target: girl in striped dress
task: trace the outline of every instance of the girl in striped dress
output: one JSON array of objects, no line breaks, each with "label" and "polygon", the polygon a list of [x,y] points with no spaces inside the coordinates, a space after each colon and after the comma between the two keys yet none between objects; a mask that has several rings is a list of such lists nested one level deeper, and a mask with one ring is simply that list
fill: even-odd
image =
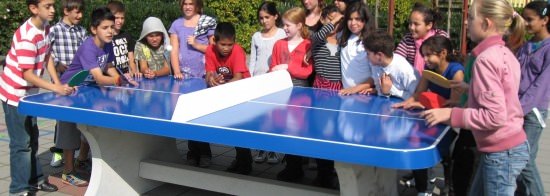
[{"label": "girl in striped dress", "polygon": [[330,5],[323,9],[322,13],[321,20],[324,25],[318,32],[314,33],[311,37],[313,44],[312,51],[312,55],[314,62],[314,69],[316,73],[313,85],[314,88],[322,88],[326,89],[339,90],[342,88],[341,78],[340,56],[338,43],[336,33],[337,30],[343,15],[339,13],[338,8],[333,5]]}]

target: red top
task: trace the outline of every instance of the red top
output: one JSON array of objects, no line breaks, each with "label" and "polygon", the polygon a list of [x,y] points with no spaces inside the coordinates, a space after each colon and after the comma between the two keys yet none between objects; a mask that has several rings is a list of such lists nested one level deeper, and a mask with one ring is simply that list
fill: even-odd
[{"label": "red top", "polygon": [[242,73],[242,77],[247,78],[251,76],[246,65],[246,55],[242,47],[235,43],[231,52],[228,56],[224,57],[220,56],[215,49],[215,45],[209,45],[205,52],[205,70],[208,72],[215,72],[218,74],[223,74],[225,80],[231,80],[233,77],[233,73]]},{"label": "red top", "polygon": [[308,63],[302,62],[307,52],[310,50],[311,46],[310,40],[305,39],[291,52],[289,51],[288,46],[288,39],[279,39],[274,45],[273,49],[271,62],[270,67],[270,71],[272,71],[272,68],[280,64],[288,64],[288,71],[293,78],[302,79],[307,79],[312,72],[313,68],[313,62],[311,57]]}]

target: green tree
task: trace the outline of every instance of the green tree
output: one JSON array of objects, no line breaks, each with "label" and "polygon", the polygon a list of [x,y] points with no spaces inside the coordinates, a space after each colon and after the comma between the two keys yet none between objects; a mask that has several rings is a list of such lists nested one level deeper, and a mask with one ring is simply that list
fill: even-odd
[{"label": "green tree", "polygon": [[30,12],[27,8],[25,1],[0,1],[0,25],[0,42],[0,55],[6,55],[10,47],[13,36],[13,34],[18,27],[30,16]]},{"label": "green tree", "polygon": [[251,0],[247,1],[235,0],[212,0],[208,2],[208,7],[213,13],[214,17],[216,17],[219,22],[228,22],[234,24],[236,29],[236,34],[237,36],[236,41],[248,51],[249,51],[251,38],[254,32],[258,30],[258,23],[256,10],[258,5],[263,1],[261,0]]}]

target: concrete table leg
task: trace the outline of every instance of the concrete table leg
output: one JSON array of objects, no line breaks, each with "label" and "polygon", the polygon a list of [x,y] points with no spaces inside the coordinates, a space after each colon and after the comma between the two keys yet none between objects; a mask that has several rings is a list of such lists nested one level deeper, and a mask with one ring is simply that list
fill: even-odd
[{"label": "concrete table leg", "polygon": [[137,195],[142,194],[163,184],[163,183],[145,179],[139,177],[139,172],[140,162],[145,159],[153,159],[169,161],[174,161],[181,159],[176,148],[175,139],[163,137],[148,135],[93,126],[83,125],[77,125],[88,141],[92,154],[92,173],[86,195]]},{"label": "concrete table leg", "polygon": [[340,187],[340,194],[346,196],[375,196],[379,195],[390,196],[398,196],[397,185],[397,171],[392,169],[388,169],[362,165],[358,165],[340,162],[335,162],[335,168],[338,176]]}]

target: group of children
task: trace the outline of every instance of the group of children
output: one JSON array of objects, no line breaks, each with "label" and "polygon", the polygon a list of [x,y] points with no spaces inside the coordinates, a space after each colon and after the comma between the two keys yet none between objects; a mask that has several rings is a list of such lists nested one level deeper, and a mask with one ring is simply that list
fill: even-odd
[{"label": "group of children", "polygon": [[[444,123],[460,129],[451,159],[448,177],[452,192],[459,195],[504,195],[543,195],[544,191],[535,161],[539,138],[546,118],[550,94],[545,81],[550,71],[546,71],[549,57],[550,7],[545,2],[537,1],[529,3],[520,16],[506,0],[476,0],[470,5],[467,23],[470,39],[477,44],[463,67],[460,58],[455,58],[448,33],[435,27],[439,17],[437,13],[421,4],[415,5],[409,17],[409,31],[395,48],[393,36],[374,29],[372,16],[366,3],[355,0],[336,0],[333,5],[324,5],[323,1],[307,0],[302,1],[304,8],[292,8],[280,15],[274,2],[263,2],[256,13],[262,29],[252,36],[250,60],[247,65],[245,51],[235,42],[236,32],[232,23],[220,22],[202,13],[203,0],[180,0],[180,9],[184,15],[174,21],[167,32],[159,18],[150,17],[145,20],[138,41],[122,30],[125,18],[124,4],[113,0],[105,7],[95,9],[91,15],[90,37],[79,24],[84,4],[82,0],[63,0],[63,20],[49,28],[48,23],[54,16],[53,0],[28,0],[28,7],[34,15],[16,31],[0,81],[0,91],[10,138],[11,194],[23,194],[40,190],[54,192],[57,188],[46,181],[36,161],[37,135],[36,118],[19,114],[16,109],[19,98],[36,92],[40,87],[62,95],[72,94],[75,89],[66,84],[71,76],[82,70],[90,71],[89,80],[101,85],[121,85],[124,80],[135,86],[134,77],[154,78],[171,74],[175,79],[202,77],[210,87],[279,70],[288,70],[295,86],[311,87],[333,90],[342,96],[357,94],[399,97],[405,101],[391,107],[404,109],[417,108],[430,109],[420,113],[429,125]],[[75,171],[90,165],[88,157],[89,148],[74,123],[58,122],[56,128],[56,147],[62,149],[65,163],[62,175],[63,182],[77,186],[85,186],[88,182]],[[237,156],[227,171],[243,174],[251,173],[253,161],[278,163],[277,153],[260,151],[254,159],[250,149],[236,147]],[[212,157],[209,143],[189,141],[187,159],[189,164],[201,167],[210,167]],[[285,181],[297,181],[304,175],[302,167],[303,157],[287,154],[285,167],[276,178]],[[324,187],[333,187],[334,163],[329,160],[316,159],[318,174],[313,184]],[[419,195],[427,195],[428,169],[412,171]],[[450,81],[451,88],[441,87],[421,75],[424,69],[438,73]],[[436,96],[446,101],[437,108],[429,108],[423,100]],[[40,79],[45,65],[51,77],[51,82]],[[525,28],[533,37],[523,44]],[[73,161],[75,149],[80,149],[79,156]]]}]

